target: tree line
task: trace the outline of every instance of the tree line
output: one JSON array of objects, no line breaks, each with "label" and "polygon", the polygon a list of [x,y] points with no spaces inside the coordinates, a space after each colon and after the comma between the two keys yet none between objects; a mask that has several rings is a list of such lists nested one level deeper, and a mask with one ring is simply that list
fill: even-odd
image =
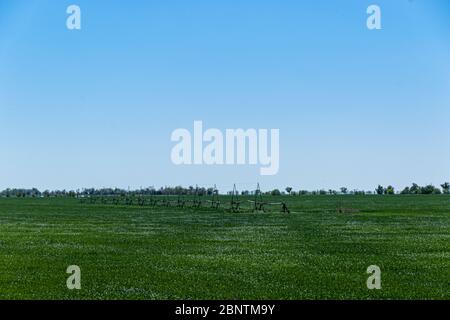
[{"label": "tree line", "polygon": [[385,186],[379,185],[374,191],[354,190],[349,190],[345,187],[342,187],[338,190],[321,190],[313,191],[301,190],[297,192],[293,191],[293,190],[290,186],[285,189],[286,193],[277,190],[272,191],[272,195],[280,195],[284,194],[295,195],[339,195],[337,194],[345,195],[349,194],[354,195],[393,195],[397,194],[408,195],[416,195],[423,194],[421,195],[440,194],[450,194],[450,183],[446,182],[437,187],[431,184],[424,186],[420,186],[414,182],[411,186],[406,187],[400,191],[398,191],[391,185]]},{"label": "tree line", "polygon": [[[0,192],[0,197],[30,198],[51,197],[73,197],[114,196],[156,196],[160,195],[171,196],[196,196],[211,196],[218,192],[215,188],[195,187],[194,186],[184,187],[179,186],[173,187],[166,186],[158,189],[151,187],[135,190],[116,188],[87,188],[80,190],[49,190],[41,191],[36,188],[26,189],[9,188]],[[414,183],[410,186],[406,187],[398,192],[393,186],[389,185],[385,187],[380,185],[373,191],[353,190],[343,187],[338,190],[324,189],[311,191],[305,190],[294,191],[292,187],[287,187],[282,191],[278,189],[262,192],[263,195],[279,196],[288,195],[292,196],[313,195],[393,195],[397,194],[408,195],[417,195],[450,194],[450,183],[446,182],[437,187],[431,184],[423,186]],[[240,190],[237,194],[246,196],[255,195],[256,190]],[[229,191],[225,194],[231,195],[234,191]]]},{"label": "tree line", "polygon": [[116,188],[87,188],[75,190],[46,190],[42,192],[35,188],[29,189],[11,189],[9,188],[0,192],[0,197],[77,197],[109,196],[136,196],[169,195],[213,195],[214,192],[214,188],[195,187],[191,186],[187,188],[179,186],[175,187],[161,187],[160,189],[156,189],[153,187],[143,188],[135,190]]}]

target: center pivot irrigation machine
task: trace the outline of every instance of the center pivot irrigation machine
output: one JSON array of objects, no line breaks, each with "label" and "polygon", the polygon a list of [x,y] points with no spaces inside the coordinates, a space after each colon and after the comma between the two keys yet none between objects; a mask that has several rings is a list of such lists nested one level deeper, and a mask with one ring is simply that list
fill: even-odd
[{"label": "center pivot irrigation machine", "polygon": [[242,202],[235,183],[230,196],[219,197],[219,192],[216,186],[212,189],[209,195],[204,195],[199,192],[198,186],[196,186],[194,195],[152,195],[148,196],[138,193],[133,195],[105,196],[91,196],[79,198],[81,204],[92,204],[137,206],[146,207],[169,207],[183,209],[189,208],[194,209],[208,208],[216,210],[223,210],[235,213],[242,212],[274,212],[278,211],[287,214],[291,212],[285,202],[271,202],[263,200],[263,194],[258,183],[256,189],[252,195],[253,199],[248,199]]}]

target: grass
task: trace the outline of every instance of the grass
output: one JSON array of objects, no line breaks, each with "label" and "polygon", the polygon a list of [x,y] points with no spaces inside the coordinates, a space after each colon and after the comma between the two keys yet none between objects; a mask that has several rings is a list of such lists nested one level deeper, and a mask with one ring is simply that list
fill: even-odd
[{"label": "grass", "polygon": [[[450,196],[303,196],[284,198],[289,204],[292,214],[268,213],[236,213],[218,212],[207,209],[195,211],[189,209],[128,207],[124,206],[81,204],[75,199],[0,199],[0,299],[450,299]],[[82,290],[69,291],[66,286],[66,268],[70,265],[79,265],[82,271]],[[366,285],[368,265],[378,265],[382,271],[382,290],[368,290]]]}]

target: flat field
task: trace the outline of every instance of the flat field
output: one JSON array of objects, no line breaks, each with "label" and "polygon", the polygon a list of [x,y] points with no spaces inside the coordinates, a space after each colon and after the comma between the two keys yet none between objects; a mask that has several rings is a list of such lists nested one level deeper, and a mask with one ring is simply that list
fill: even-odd
[{"label": "flat field", "polygon": [[[291,213],[232,213],[222,210],[127,206],[122,205],[82,204],[77,199],[0,199],[0,299],[450,299],[450,196],[350,196],[310,196],[282,197],[289,205]],[[78,265],[81,269],[82,290],[68,290],[66,285],[68,265]],[[366,270],[371,264],[381,267],[382,290],[368,290],[366,284],[368,276]],[[276,197],[268,197],[270,201],[278,201]],[[222,201],[230,200],[221,196]]]}]

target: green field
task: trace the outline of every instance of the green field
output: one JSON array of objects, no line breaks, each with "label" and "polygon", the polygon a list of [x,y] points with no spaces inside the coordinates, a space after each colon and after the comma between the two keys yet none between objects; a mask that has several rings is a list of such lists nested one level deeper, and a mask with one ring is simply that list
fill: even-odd
[{"label": "green field", "polygon": [[[75,199],[0,199],[0,299],[354,299],[450,299],[450,196],[311,196],[283,197],[289,204],[292,214],[270,213],[232,213],[207,209],[152,208],[93,204],[81,204]],[[82,272],[82,290],[69,291],[66,286],[66,268],[70,265],[79,265]],[[368,290],[366,286],[367,275],[366,270],[369,265],[378,265],[382,271],[382,290]]]}]

